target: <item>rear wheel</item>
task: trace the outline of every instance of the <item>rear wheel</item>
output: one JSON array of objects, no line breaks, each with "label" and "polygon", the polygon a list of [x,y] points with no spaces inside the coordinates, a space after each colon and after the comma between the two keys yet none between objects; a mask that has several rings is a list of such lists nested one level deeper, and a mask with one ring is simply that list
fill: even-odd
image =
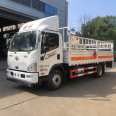
[{"label": "rear wheel", "polygon": [[103,64],[98,64],[97,66],[97,70],[96,77],[99,78],[103,76],[105,72],[105,68]]},{"label": "rear wheel", "polygon": [[57,89],[61,87],[62,83],[63,76],[62,71],[58,70],[59,69],[55,69],[51,71],[48,77],[48,89],[53,90]]}]

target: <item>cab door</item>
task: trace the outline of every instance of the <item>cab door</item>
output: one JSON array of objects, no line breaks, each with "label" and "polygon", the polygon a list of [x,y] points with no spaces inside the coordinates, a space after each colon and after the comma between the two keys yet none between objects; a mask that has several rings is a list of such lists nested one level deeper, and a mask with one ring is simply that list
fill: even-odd
[{"label": "cab door", "polygon": [[41,42],[41,46],[40,59],[40,76],[45,76],[49,74],[49,72],[53,65],[62,63],[63,61],[63,57],[62,46],[62,42],[60,38],[60,35],[58,33],[52,32],[42,32]]}]

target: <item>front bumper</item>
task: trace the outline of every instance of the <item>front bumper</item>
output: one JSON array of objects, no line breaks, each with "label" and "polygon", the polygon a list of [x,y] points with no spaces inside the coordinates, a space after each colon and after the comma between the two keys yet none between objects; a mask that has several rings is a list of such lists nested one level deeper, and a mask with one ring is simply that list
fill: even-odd
[{"label": "front bumper", "polygon": [[12,69],[7,69],[7,79],[13,81],[21,82],[27,84],[37,84],[38,82],[39,73],[31,73],[19,71],[11,70]]}]

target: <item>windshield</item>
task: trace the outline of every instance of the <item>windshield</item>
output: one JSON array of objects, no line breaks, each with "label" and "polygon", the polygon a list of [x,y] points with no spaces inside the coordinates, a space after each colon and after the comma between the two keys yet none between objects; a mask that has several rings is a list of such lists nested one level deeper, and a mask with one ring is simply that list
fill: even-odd
[{"label": "windshield", "polygon": [[37,44],[36,39],[36,32],[34,31],[30,31],[32,32],[17,33],[16,36],[15,34],[12,41],[11,42],[10,48],[9,49],[13,51],[31,51],[35,49],[37,45],[36,42]]}]

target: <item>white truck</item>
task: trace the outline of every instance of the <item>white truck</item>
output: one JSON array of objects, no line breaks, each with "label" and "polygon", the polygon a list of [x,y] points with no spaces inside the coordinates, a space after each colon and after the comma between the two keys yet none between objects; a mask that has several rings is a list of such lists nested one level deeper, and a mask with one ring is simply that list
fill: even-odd
[{"label": "white truck", "polygon": [[10,80],[18,82],[22,82],[31,85],[35,85],[40,83],[44,81],[47,81],[48,88],[53,89],[58,89],[62,84],[64,78],[67,78],[72,79],[81,77],[86,75],[90,75],[93,74],[95,78],[96,77],[102,77],[105,72],[106,67],[112,67],[113,59],[113,42],[107,41],[103,41],[87,38],[79,37],[74,34],[69,33],[67,37],[68,42],[64,42],[64,38],[62,34],[60,33],[59,28],[59,21],[58,16],[53,16],[45,18],[26,23],[22,26],[17,34],[15,34],[10,43],[10,46],[8,52],[8,58],[7,79]]}]

